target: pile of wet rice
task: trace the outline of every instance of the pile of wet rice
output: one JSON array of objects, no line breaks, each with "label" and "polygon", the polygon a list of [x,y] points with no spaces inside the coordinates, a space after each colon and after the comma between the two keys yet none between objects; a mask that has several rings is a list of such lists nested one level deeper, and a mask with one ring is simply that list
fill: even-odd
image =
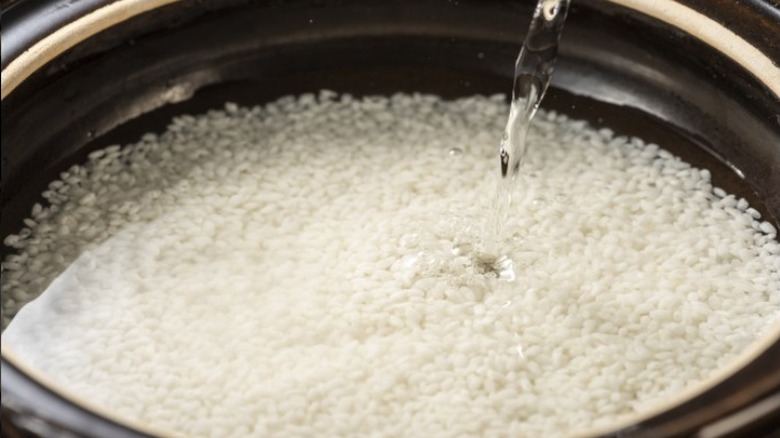
[{"label": "pile of wet rice", "polygon": [[187,436],[556,436],[612,421],[672,395],[726,365],[780,315],[780,249],[775,229],[744,201],[711,186],[709,171],[693,168],[656,146],[550,112],[538,114],[529,134],[530,151],[517,187],[505,244],[514,263],[516,279],[508,282],[485,274],[471,254],[489,216],[497,169],[496,147],[509,110],[502,96],[445,100],[425,95],[356,98],[324,92],[246,109],[229,103],[224,110],[176,118],[163,135],[148,134],[134,144],[92,152],[88,163],[65,172],[45,193],[50,205],[36,205],[24,229],[4,242],[19,251],[3,261],[3,326],[3,341],[19,356],[96,405],[130,419]]}]

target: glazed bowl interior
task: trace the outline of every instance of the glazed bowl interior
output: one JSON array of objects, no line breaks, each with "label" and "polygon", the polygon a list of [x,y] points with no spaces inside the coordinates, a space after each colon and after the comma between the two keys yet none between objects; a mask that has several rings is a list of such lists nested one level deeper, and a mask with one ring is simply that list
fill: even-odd
[{"label": "glazed bowl interior", "polygon": [[[99,31],[77,28],[68,43],[48,58],[28,62],[25,67],[10,61],[36,55],[20,49],[3,57],[2,144],[2,237],[15,233],[49,181],[73,164],[82,162],[91,151],[111,145],[131,143],[147,132],[161,132],[174,115],[200,113],[230,101],[245,105],[261,104],[282,96],[326,89],[359,95],[423,92],[450,98],[510,92],[512,67],[533,7],[532,2],[478,1],[356,1],[332,2],[323,0],[283,2],[119,1],[128,8],[101,18],[111,23]],[[747,67],[689,33],[621,4],[574,0],[560,48],[560,57],[544,107],[659,144],[696,166],[710,168],[714,184],[743,197],[777,227],[780,216],[780,108],[775,89]],[[645,434],[657,436],[688,432],[747,404],[732,394],[751,394],[746,400],[760,398],[780,386],[780,376],[767,370],[780,369],[780,330],[774,330],[726,371],[674,401],[629,422],[597,433]],[[13,357],[13,345],[3,345],[4,392],[22,388],[6,386],[6,374],[22,380],[36,374]],[[21,34],[19,29],[9,28],[9,39]],[[50,391],[39,384],[37,391]]]}]

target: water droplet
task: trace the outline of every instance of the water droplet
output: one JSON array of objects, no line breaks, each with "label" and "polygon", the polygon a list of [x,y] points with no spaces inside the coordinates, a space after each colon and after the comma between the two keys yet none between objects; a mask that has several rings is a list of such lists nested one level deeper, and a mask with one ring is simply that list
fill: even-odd
[{"label": "water droplet", "polygon": [[558,194],[554,198],[556,202],[562,203],[567,200],[567,198],[566,196],[562,194]]},{"label": "water droplet", "polygon": [[92,130],[88,130],[86,134],[87,138],[93,138],[95,136],[95,132]]},{"label": "water droplet", "polygon": [[484,53],[480,52],[477,55],[478,59],[483,59],[484,57]]},{"label": "water droplet", "polygon": [[458,156],[462,155],[464,151],[461,149],[456,147],[454,148],[449,149],[448,154],[451,156]]},{"label": "water droplet", "polygon": [[516,277],[514,269],[514,262],[508,256],[502,256],[497,262],[494,267],[494,269],[499,279],[507,281],[514,281]]}]

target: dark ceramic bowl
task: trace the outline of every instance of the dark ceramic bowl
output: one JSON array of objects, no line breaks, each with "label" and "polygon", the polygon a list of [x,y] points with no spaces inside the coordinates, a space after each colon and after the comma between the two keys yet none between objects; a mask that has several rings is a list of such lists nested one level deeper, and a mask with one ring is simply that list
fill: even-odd
[{"label": "dark ceramic bowl", "polygon": [[[288,1],[208,0],[59,0],[14,0],[3,2],[2,23],[2,237],[16,231],[49,180],[96,148],[133,141],[146,131],[161,131],[174,114],[200,112],[229,100],[244,104],[259,104],[283,95],[327,88],[359,95],[408,91],[432,92],[447,97],[510,91],[513,64],[533,7],[531,1],[469,0],[292,0]],[[574,0],[561,44],[559,59],[551,88],[543,106],[658,143],[696,165],[711,168],[714,183],[744,197],[777,227],[780,208],[780,10],[770,1],[646,0]],[[610,428],[586,433],[595,436],[761,436],[771,433],[780,421],[780,327],[776,327],[729,368],[663,406]],[[2,344],[2,381],[3,437],[36,436],[135,437],[153,435],[144,425],[129,424],[48,382],[45,377],[15,358],[13,345]]]}]

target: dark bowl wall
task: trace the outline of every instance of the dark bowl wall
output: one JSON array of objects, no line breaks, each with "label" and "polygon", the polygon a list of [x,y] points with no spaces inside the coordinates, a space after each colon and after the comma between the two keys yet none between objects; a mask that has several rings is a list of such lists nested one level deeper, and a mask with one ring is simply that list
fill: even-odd
[{"label": "dark bowl wall", "polygon": [[[2,99],[2,216],[0,235],[15,233],[48,181],[98,147],[134,141],[144,132],[162,130],[173,115],[204,111],[228,101],[254,105],[285,95],[327,88],[359,95],[419,91],[451,97],[509,92],[513,64],[533,7],[532,1],[361,0],[224,1],[186,0],[148,11],[115,25],[66,50],[33,73]],[[695,165],[711,167],[715,184],[744,196],[777,226],[780,215],[780,99],[740,65],[685,32],[605,1],[574,0],[561,44],[553,86],[542,106],[663,145]],[[754,361],[704,394],[614,434],[622,436],[672,436],[689,433],[780,391],[780,344],[776,341]],[[17,411],[28,411],[90,436],[134,436],[132,431],[90,414],[32,380],[10,356],[12,346],[3,346],[2,370],[4,413],[23,419]],[[18,0],[3,13],[2,69],[46,35],[109,2],[96,0],[52,2]],[[736,8],[730,2],[684,1],[722,21],[775,60],[780,59],[780,45],[770,36],[780,28],[780,13],[766,2],[749,1]],[[755,430],[768,430],[769,416],[753,423]]]}]

